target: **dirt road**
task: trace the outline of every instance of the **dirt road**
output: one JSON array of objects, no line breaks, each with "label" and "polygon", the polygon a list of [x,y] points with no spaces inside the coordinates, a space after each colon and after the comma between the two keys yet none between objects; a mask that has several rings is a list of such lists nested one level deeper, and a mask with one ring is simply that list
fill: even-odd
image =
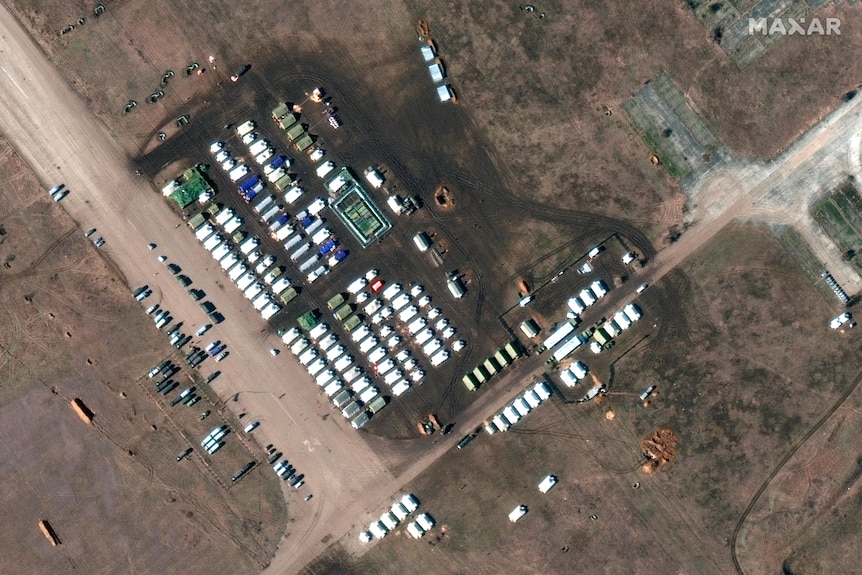
[{"label": "dirt road", "polygon": [[[257,439],[263,443],[273,442],[306,477],[306,486],[298,494],[284,484],[293,518],[272,564],[272,572],[283,573],[295,572],[326,548],[325,540],[336,539],[349,529],[366,496],[384,488],[391,477],[362,439],[321,397],[303,369],[286,352],[273,359],[267,351],[279,342],[232,284],[228,285],[221,271],[194,238],[147,181],[136,176],[125,153],[85,105],[5,7],[0,7],[0,36],[4,47],[0,55],[0,89],[4,95],[0,110],[0,121],[4,134],[47,187],[63,181],[71,191],[61,205],[84,230],[95,226],[107,242],[103,249],[131,286],[149,284],[155,293],[147,302],[157,301],[179,321],[184,321],[187,329],[207,322],[205,315],[157,260],[155,255],[164,253],[194,280],[194,286],[205,290],[227,319],[206,336],[228,343],[231,356],[217,366],[223,373],[212,385],[224,399],[239,393],[239,403],[228,401],[227,407],[261,421]],[[146,248],[148,242],[156,242],[160,248],[154,253]],[[202,366],[204,372],[216,369],[210,360]],[[303,503],[302,496],[311,491],[315,498]]]}]

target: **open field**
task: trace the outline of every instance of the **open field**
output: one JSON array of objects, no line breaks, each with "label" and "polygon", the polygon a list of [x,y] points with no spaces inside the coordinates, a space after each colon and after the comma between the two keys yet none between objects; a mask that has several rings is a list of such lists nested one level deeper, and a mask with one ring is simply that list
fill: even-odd
[{"label": "open field", "polygon": [[662,165],[673,178],[681,178],[690,174],[693,179],[720,160],[727,158],[727,151],[692,108],[671,78],[665,72],[650,82],[623,106],[633,126],[650,149],[659,157]]},{"label": "open field", "polygon": [[766,486],[740,531],[739,541],[744,544],[739,556],[740,563],[745,572],[824,573],[854,572],[862,559],[856,537],[862,524],[862,510],[860,506],[859,479],[862,475],[862,462],[859,457],[859,440],[862,424],[859,417],[860,389],[859,385],[829,416],[810,438],[805,441]]},{"label": "open field", "polygon": [[[749,19],[769,18],[769,25],[773,22],[772,18],[781,19],[785,22],[785,28],[791,28],[787,21],[794,19],[801,24],[803,29],[809,28],[807,23],[822,16],[816,9],[827,2],[821,0],[809,1],[777,2],[773,0],[754,0],[734,1],[724,0],[706,2],[698,0],[691,0],[687,3],[707,29],[714,41],[722,47],[738,67],[743,68],[777,45],[785,37],[781,34],[750,34],[749,29]],[[821,20],[821,34],[825,32],[825,20]]]},{"label": "open field", "polygon": [[800,235],[790,226],[784,225],[780,226],[773,226],[773,234],[794,261],[823,295],[834,299],[835,295],[826,283],[822,280],[823,264],[819,262],[809,246]]},{"label": "open field", "polygon": [[[855,333],[841,334],[828,329],[827,320],[835,311],[833,302],[811,287],[810,282],[764,227],[730,226],[682,267],[642,294],[646,322],[657,322],[649,343],[619,360],[605,402],[563,406],[555,400],[537,409],[506,434],[482,435],[462,451],[453,450],[405,490],[416,494],[439,526],[418,542],[401,531],[351,559],[359,544],[350,537],[307,568],[304,573],[402,573],[421,563],[431,573],[566,572],[642,573],[671,572],[725,573],[732,570],[729,543],[738,519],[760,484],[812,426],[857,379]],[[680,439],[679,459],[650,477],[640,473],[639,441],[660,427],[671,427]],[[849,428],[823,457],[850,473],[859,441]],[[744,568],[753,556],[771,564],[785,560],[744,536],[737,543]],[[547,472],[560,475],[560,483],[544,496],[534,487]],[[636,395],[650,383],[659,386],[647,409],[640,405]],[[505,515],[518,504],[528,505],[529,513],[513,526]],[[838,485],[841,479],[825,480],[832,472],[808,467],[809,479]],[[808,499],[792,503],[801,508],[819,503],[817,489],[808,489]],[[851,499],[843,498],[846,521],[853,525]],[[805,546],[803,534],[793,547]]]},{"label": "open field", "polygon": [[[261,450],[249,441],[250,451],[231,435],[226,447],[215,458],[199,454],[198,439],[220,422],[238,427],[205,398],[194,409],[168,406],[165,398],[155,393],[144,372],[167,356],[183,363],[131,297],[123,281],[35,178],[5,141],[0,142],[0,258],[5,263],[0,274],[0,354],[4,374],[0,378],[0,429],[4,437],[0,475],[4,483],[0,570],[67,573],[209,573],[214,563],[231,572],[253,572],[267,563],[283,533],[287,519],[285,503],[276,480],[259,468],[228,489],[231,474],[251,459],[261,460]],[[90,427],[79,420],[68,402],[78,396],[96,415]],[[53,549],[37,530],[38,520],[48,519],[62,543]],[[175,456],[189,445],[197,448],[188,461],[176,462]],[[208,407],[214,412],[205,422],[198,421],[198,414]],[[181,385],[190,383],[185,371],[176,376]]]}]

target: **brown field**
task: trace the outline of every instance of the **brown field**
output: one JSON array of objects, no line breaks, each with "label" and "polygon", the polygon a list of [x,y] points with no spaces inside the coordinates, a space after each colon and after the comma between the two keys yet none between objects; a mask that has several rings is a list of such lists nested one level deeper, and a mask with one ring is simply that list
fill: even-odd
[{"label": "brown field", "polygon": [[[428,537],[415,542],[402,530],[353,559],[346,549],[356,550],[355,533],[307,569],[306,573],[402,573],[421,563],[431,573],[567,572],[612,573],[726,573],[733,570],[729,544],[738,519],[760,485],[841,395],[859,378],[853,337],[829,330],[826,319],[835,312],[764,227],[732,226],[680,270],[653,286],[640,298],[647,322],[657,322],[651,342],[619,359],[605,402],[565,406],[556,401],[538,408],[509,433],[480,437],[463,451],[453,450],[409,487],[439,524]],[[761,536],[755,540],[744,525],[738,547],[745,572],[774,572],[788,555],[767,539],[759,522],[781,520],[767,515],[767,500],[807,514],[820,541],[837,530],[828,524],[832,506],[840,511],[844,526],[858,525],[859,515],[844,484],[858,476],[856,457],[859,441],[849,420],[830,440],[800,451],[793,463],[808,466],[810,483],[796,484],[801,500],[769,493],[751,517]],[[640,473],[639,441],[661,427],[671,427],[680,439],[680,457],[664,470],[650,476]],[[802,531],[787,525],[788,538],[798,536],[790,563],[819,566],[826,556],[809,543]],[[816,456],[832,469],[846,470],[833,479],[819,478],[811,459]],[[534,487],[546,473],[556,473],[562,480],[545,496]],[[649,408],[643,408],[635,396],[650,383],[659,386]],[[514,526],[505,515],[518,504],[528,505],[529,513]],[[853,552],[846,559],[833,557],[836,572],[851,569]],[[848,547],[853,529],[829,549]],[[835,417],[852,413],[849,403]],[[776,480],[785,494],[792,485]]]},{"label": "brown field", "polygon": [[[4,437],[0,475],[4,484],[0,530],[0,571],[43,573],[208,573],[218,564],[227,572],[250,573],[268,563],[287,521],[285,503],[275,478],[257,469],[228,489],[231,474],[251,459],[261,459],[259,447],[250,451],[233,439],[215,458],[199,455],[198,439],[221,421],[238,430],[234,419],[224,419],[206,398],[194,408],[170,407],[144,373],[167,356],[182,365],[182,357],[169,347],[131,297],[123,281],[50,197],[4,140],[0,145],[0,257],[5,265],[0,273],[0,364],[0,428]],[[68,401],[78,396],[96,414],[91,427],[79,420]],[[38,520],[48,519],[62,543],[52,549],[37,528]],[[189,445],[197,449],[188,461],[176,462],[175,456]],[[214,412],[205,422],[198,421],[198,413],[208,408]],[[181,386],[190,384],[186,369],[176,377]]]}]

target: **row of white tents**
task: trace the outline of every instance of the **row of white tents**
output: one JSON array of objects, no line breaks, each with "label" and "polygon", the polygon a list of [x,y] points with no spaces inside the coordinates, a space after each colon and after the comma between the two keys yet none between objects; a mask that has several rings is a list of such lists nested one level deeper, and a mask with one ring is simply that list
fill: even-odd
[{"label": "row of white tents", "polygon": [[[195,235],[202,244],[211,254],[213,258],[249,300],[264,320],[268,320],[282,309],[282,305],[275,300],[278,295],[290,288],[290,282],[277,266],[274,258],[269,257],[261,259],[259,254],[251,255],[254,249],[259,243],[258,238],[247,238],[238,245],[234,245],[227,229],[236,230],[243,221],[226,207],[217,214],[215,222],[224,221],[222,228],[225,232],[224,236],[211,223],[205,222],[194,230]],[[279,273],[273,276],[270,269],[279,269]],[[252,268],[253,263],[258,263],[257,267]]]},{"label": "row of white tents", "polygon": [[[372,521],[369,525],[368,530],[360,533],[359,538],[360,542],[367,543],[373,538],[382,539],[395,529],[413,513],[419,508],[419,500],[412,494],[405,494],[400,498],[393,502],[389,510],[383,513],[378,520]],[[416,539],[420,538],[436,524],[434,520],[427,512],[418,515],[414,521],[407,524],[407,531]]]},{"label": "row of white tents", "polygon": [[299,328],[292,328],[281,337],[283,342],[297,358],[333,404],[350,423],[354,429],[359,429],[366,424],[377,409],[364,409],[379,404],[385,405],[379,390],[360,366],[354,364],[354,359],[341,344],[337,335],[331,332],[327,324],[319,323],[309,331],[306,338]]},{"label": "row of white tents", "polygon": [[[607,339],[612,339],[627,329],[642,317],[642,312],[637,304],[629,303],[620,310],[615,313],[612,317],[601,325],[594,333],[594,338],[599,330],[608,336]],[[602,343],[598,341],[594,341],[590,343],[590,350],[597,354],[601,352],[602,348]]]},{"label": "row of white tents", "polygon": [[506,431],[510,426],[515,424],[546,400],[550,398],[552,392],[545,381],[539,381],[527,388],[522,395],[520,395],[511,402],[500,412],[492,417],[490,421],[485,425],[485,431],[489,434]]}]

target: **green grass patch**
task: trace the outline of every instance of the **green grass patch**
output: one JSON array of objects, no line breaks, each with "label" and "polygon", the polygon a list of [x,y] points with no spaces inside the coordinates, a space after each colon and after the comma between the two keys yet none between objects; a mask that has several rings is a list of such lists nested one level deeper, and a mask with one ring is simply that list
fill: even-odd
[{"label": "green grass patch", "polygon": [[640,136],[649,149],[661,160],[661,164],[670,175],[676,179],[682,178],[691,171],[691,167],[665,140],[661,135],[657,126],[642,110],[640,105],[636,99],[632,98],[622,106],[635,130]]},{"label": "green grass patch", "polygon": [[795,229],[786,225],[778,225],[770,229],[778,241],[791,257],[823,295],[830,299],[834,296],[832,292],[825,283],[821,281],[820,275],[824,269],[824,265],[817,258],[808,245]]},{"label": "green grass patch", "polygon": [[837,190],[818,202],[812,209],[812,215],[822,229],[832,240],[854,267],[862,271],[862,253],[862,213],[857,206],[862,204],[862,200],[852,183],[847,181]]}]

